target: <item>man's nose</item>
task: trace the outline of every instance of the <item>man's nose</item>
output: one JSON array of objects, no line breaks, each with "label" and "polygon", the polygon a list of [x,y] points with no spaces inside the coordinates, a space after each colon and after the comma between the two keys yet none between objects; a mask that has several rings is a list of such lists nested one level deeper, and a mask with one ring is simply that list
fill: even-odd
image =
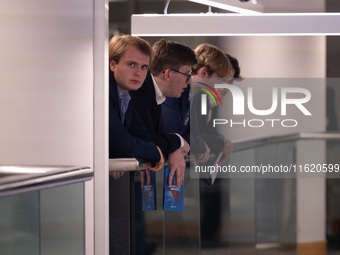
[{"label": "man's nose", "polygon": [[140,76],[141,75],[143,71],[141,66],[137,66],[134,71],[134,74]]}]

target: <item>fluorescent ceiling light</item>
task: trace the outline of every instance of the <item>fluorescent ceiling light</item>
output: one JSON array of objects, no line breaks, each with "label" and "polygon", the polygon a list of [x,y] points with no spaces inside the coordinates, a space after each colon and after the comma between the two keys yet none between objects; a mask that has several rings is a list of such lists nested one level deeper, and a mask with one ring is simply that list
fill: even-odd
[{"label": "fluorescent ceiling light", "polygon": [[205,5],[221,9],[226,10],[232,12],[243,14],[259,14],[260,12],[255,11],[231,5],[222,3],[216,1],[206,0],[189,0],[189,1]]},{"label": "fluorescent ceiling light", "polygon": [[138,36],[230,36],[258,36],[287,35],[298,36],[303,35],[307,36],[316,35],[340,35],[340,13],[276,13],[274,14],[267,13],[263,14],[248,15],[244,14],[166,14],[168,15],[154,14],[132,15],[131,34]]}]

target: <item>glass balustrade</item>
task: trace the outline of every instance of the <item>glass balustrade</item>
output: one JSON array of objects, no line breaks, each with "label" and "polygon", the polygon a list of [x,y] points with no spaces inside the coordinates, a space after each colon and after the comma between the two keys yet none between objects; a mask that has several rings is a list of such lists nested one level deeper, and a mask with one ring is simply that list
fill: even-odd
[{"label": "glass balustrade", "polygon": [[[297,172],[293,174],[273,175],[266,178],[256,175],[246,175],[230,177],[219,173],[213,185],[211,185],[209,174],[199,178],[193,178],[190,173],[195,163],[191,161],[191,170],[188,166],[186,171],[184,191],[184,211],[162,211],[163,195],[163,171],[156,172],[156,181],[157,209],[152,211],[142,211],[140,177],[138,172],[132,172],[126,192],[131,189],[134,202],[130,204],[131,215],[130,244],[131,254],[160,254],[196,254],[207,255],[211,254],[252,255],[281,254],[294,255],[300,249],[299,242],[310,235],[318,235],[328,240],[329,249],[335,249],[339,243],[339,217],[337,213],[339,207],[337,202],[339,198],[337,175],[314,175],[304,176]],[[226,165],[230,165],[238,167],[244,166],[292,166],[299,169],[299,165],[311,163],[333,165],[339,165],[340,140],[327,137],[315,138],[301,137],[296,139],[280,140],[273,143],[260,143],[249,147],[243,146],[233,152]],[[323,229],[314,228],[309,234],[297,233],[300,227],[304,228],[310,214],[302,215],[297,212],[312,208],[313,204],[320,203],[327,202],[326,215],[317,216]],[[322,194],[311,200],[303,200],[303,187],[316,181],[322,184],[319,188],[327,190],[327,199],[322,200]]]},{"label": "glass balustrade", "polygon": [[93,173],[90,168],[68,167],[12,166],[1,166],[0,171],[3,175],[0,180],[0,254],[9,255],[36,254],[61,254],[78,255],[85,254],[85,201],[84,182],[92,178]]}]

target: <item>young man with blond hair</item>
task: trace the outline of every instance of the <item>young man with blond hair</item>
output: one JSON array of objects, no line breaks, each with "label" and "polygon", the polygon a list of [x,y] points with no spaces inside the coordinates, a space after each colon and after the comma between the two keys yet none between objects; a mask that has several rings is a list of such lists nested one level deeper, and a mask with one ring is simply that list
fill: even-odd
[{"label": "young man with blond hair", "polygon": [[[139,89],[145,80],[152,55],[152,51],[150,45],[143,39],[129,35],[119,35],[112,38],[109,44],[109,62],[110,66],[109,89],[109,158],[135,158],[141,160],[146,161],[145,165],[149,170],[156,171],[161,169],[164,163],[163,155],[159,147],[155,144],[145,128],[142,122],[132,104],[129,92],[130,91]],[[130,175],[123,176],[123,172],[112,172],[109,179],[110,205],[110,254],[129,254],[130,206]]]},{"label": "young man with blond hair", "polygon": [[113,37],[110,41],[109,46],[110,81],[109,96],[109,157],[114,158],[131,157],[143,159],[154,163],[154,165],[148,164],[150,170],[157,171],[161,169],[164,161],[162,153],[158,146],[155,145],[145,128],[131,102],[129,91],[139,89],[143,83],[146,77],[150,61],[152,57],[152,51],[150,45],[144,40],[140,38],[128,35],[121,35]]}]

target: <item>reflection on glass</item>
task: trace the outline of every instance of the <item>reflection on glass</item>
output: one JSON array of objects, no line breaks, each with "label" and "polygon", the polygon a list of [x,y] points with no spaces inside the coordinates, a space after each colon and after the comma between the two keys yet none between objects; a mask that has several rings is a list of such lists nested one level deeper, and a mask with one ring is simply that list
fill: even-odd
[{"label": "reflection on glass", "polygon": [[9,254],[13,255],[30,254],[65,254],[80,255],[85,254],[85,232],[84,209],[84,183],[77,183],[72,185],[60,186],[60,187],[25,193],[0,198],[0,254]]}]

